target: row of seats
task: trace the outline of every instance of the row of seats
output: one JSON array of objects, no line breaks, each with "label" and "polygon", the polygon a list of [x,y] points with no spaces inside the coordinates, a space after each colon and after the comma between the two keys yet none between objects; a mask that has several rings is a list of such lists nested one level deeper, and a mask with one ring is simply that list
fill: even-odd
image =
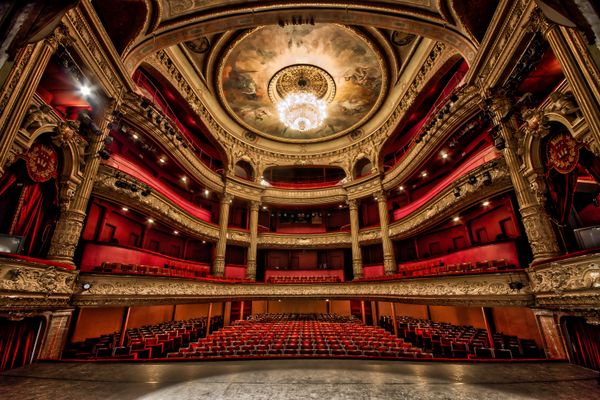
[{"label": "row of seats", "polygon": [[450,264],[446,265],[440,262],[422,263],[400,266],[398,274],[402,277],[424,276],[435,275],[440,275],[464,273],[475,273],[495,271],[500,271],[510,269],[514,269],[514,265],[509,265],[505,259],[497,259],[495,260],[488,260]]},{"label": "row of seats", "polygon": [[[88,338],[81,342],[75,342],[68,345],[63,352],[63,359],[104,359],[108,358],[125,359],[143,359],[164,358],[167,353],[175,351],[181,347],[206,336],[207,318],[203,317],[182,321],[170,321],[157,324],[128,329],[123,339],[119,332],[104,335],[94,338]],[[211,317],[210,332],[215,331],[223,327],[223,320],[221,316]]]},{"label": "row of seats", "polygon": [[283,284],[288,283],[337,283],[341,282],[340,278],[336,276],[270,276],[267,281],[267,283]]},{"label": "row of seats", "polygon": [[[265,322],[263,323],[272,322],[297,321],[319,321],[324,322],[347,323],[360,323],[360,320],[356,316],[352,315],[327,314],[317,313],[265,313],[261,314],[256,314],[248,317],[246,321],[255,322]],[[244,322],[238,321],[239,324]]]},{"label": "row of seats", "polygon": [[190,278],[205,277],[209,275],[209,267],[203,268],[191,265],[187,266],[177,266],[166,264],[162,266],[117,263],[113,262],[104,262],[102,265],[94,268],[94,272],[110,273],[137,274],[147,275],[170,276]]},{"label": "row of seats", "polygon": [[[459,358],[511,359],[516,358],[544,358],[544,351],[538,348],[534,340],[528,339],[520,339],[515,336],[505,335],[501,333],[496,333],[492,335],[493,344],[490,344],[490,337],[487,330],[470,326],[458,325],[402,316],[396,318],[398,337],[407,341],[430,352],[436,357]],[[389,332],[394,332],[393,319],[388,316],[381,316],[380,325]]]},{"label": "row of seats", "polygon": [[[371,357],[380,358],[433,358],[433,354],[425,352],[402,339],[396,338],[384,329],[364,325],[354,317],[321,316],[296,314],[296,320],[275,315],[266,314],[257,316],[250,320],[239,322],[179,349],[179,351],[167,354],[167,358],[195,358],[204,359],[258,357]],[[329,320],[338,320],[346,322],[326,322]]]}]

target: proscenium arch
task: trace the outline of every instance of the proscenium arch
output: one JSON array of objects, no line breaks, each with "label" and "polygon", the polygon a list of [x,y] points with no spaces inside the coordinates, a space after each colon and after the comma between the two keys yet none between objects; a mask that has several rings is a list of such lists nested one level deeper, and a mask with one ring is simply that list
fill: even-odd
[{"label": "proscenium arch", "polygon": [[168,23],[145,36],[130,48],[124,59],[124,66],[131,74],[144,59],[165,48],[209,34],[223,32],[234,29],[244,29],[262,25],[274,25],[285,21],[308,17],[315,23],[338,23],[350,25],[367,25],[385,29],[397,30],[429,38],[446,43],[458,50],[470,65],[474,61],[477,49],[477,44],[453,24],[437,16],[420,12],[409,11],[390,6],[372,6],[357,4],[348,5],[343,3],[321,4],[309,4],[305,2],[300,5],[275,3],[264,5],[239,6],[223,11],[219,11],[202,15],[190,15],[181,20]]}]

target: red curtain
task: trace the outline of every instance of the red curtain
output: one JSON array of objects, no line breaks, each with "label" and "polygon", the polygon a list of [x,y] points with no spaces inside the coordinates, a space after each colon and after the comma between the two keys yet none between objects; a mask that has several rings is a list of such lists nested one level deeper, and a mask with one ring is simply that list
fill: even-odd
[{"label": "red curtain", "polygon": [[566,325],[569,335],[571,348],[575,363],[586,367],[592,369],[600,371],[600,326],[588,325],[583,318],[566,318]]},{"label": "red curtain", "polygon": [[25,251],[26,255],[31,255],[34,247],[39,238],[40,230],[44,220],[43,216],[44,212],[43,206],[44,200],[42,184],[34,184],[26,185],[23,190],[23,203],[18,216],[13,233],[18,236],[22,236],[26,238]]},{"label": "red curtain", "polygon": [[591,152],[583,147],[580,151],[580,164],[583,165],[590,174],[596,181],[600,183],[600,158],[596,156]]},{"label": "red curtain", "polygon": [[0,196],[1,196],[16,182],[17,178],[15,174],[11,172],[6,172],[0,179]]},{"label": "red curtain", "polygon": [[550,195],[554,203],[559,221],[562,226],[568,221],[569,216],[573,203],[578,174],[576,168],[573,172],[566,174],[561,174],[554,170],[551,170],[548,177],[548,183]]},{"label": "red curtain", "polygon": [[23,366],[29,364],[33,353],[35,341],[42,319],[38,318],[27,318],[20,321],[12,321],[4,319],[0,319],[0,371]]}]

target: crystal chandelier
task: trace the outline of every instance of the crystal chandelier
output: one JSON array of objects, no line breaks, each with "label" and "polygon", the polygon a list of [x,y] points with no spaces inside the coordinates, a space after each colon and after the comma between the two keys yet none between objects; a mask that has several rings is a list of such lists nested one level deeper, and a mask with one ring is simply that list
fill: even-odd
[{"label": "crystal chandelier", "polygon": [[278,103],[277,107],[280,119],[283,124],[288,127],[302,132],[318,128],[322,125],[327,116],[326,106],[326,102],[318,98],[311,93],[301,92],[294,92],[289,94],[286,98]]}]

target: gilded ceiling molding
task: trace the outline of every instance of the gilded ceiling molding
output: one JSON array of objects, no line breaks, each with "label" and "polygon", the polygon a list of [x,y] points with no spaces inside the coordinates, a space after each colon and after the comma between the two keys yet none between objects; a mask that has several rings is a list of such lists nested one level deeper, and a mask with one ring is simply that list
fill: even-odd
[{"label": "gilded ceiling molding", "polygon": [[439,15],[439,10],[433,13],[411,7],[399,7],[398,3],[389,4],[355,3],[351,4],[343,3],[304,2],[300,4],[286,3],[284,8],[280,2],[262,2],[248,4],[230,5],[217,11],[207,9],[198,14],[186,15],[164,23],[160,27],[144,37],[139,37],[134,47],[126,54],[125,63],[129,71],[133,71],[148,55],[179,43],[195,39],[199,36],[234,29],[244,29],[259,25],[271,25],[308,16],[315,23],[337,23],[360,26],[364,24],[386,29],[397,30],[422,36],[445,42],[459,51],[470,63],[476,57],[477,45],[451,21],[447,20]]},{"label": "gilded ceiling molding", "polygon": [[278,249],[276,248],[289,249],[297,248],[304,249],[349,248],[351,247],[351,237],[350,232],[313,233],[307,234],[279,234],[275,232],[264,232],[258,234],[257,248],[261,248]]},{"label": "gilded ceiling molding", "polygon": [[600,253],[592,253],[587,255],[549,262],[531,267],[527,270],[531,283],[531,287],[536,299],[536,306],[540,307],[563,310],[574,310],[597,309],[600,302]]},{"label": "gilded ceiling molding", "polygon": [[477,85],[484,92],[489,88],[500,86],[502,81],[508,76],[507,66],[514,62],[514,58],[519,55],[518,46],[528,32],[528,22],[535,7],[535,2],[530,0],[501,1],[487,29],[485,37],[467,74],[465,81]]},{"label": "gilded ceiling molding", "polygon": [[[232,300],[237,298],[254,299],[275,299],[283,297],[332,299],[365,298],[431,304],[483,306],[528,306],[533,304],[533,297],[528,283],[527,276],[523,271],[509,274],[493,274],[394,280],[390,281],[358,282],[331,284],[293,284],[233,283],[153,277],[133,277],[93,274],[82,274],[79,278],[79,285],[90,283],[90,290],[75,292],[72,303],[77,306],[108,306],[189,303],[204,301]],[[509,282],[520,281],[524,286],[519,290],[510,289]]]},{"label": "gilded ceiling molding", "polygon": [[96,14],[90,0],[84,0],[67,12],[63,20],[72,39],[72,45],[87,67],[94,75],[95,79],[91,79],[95,84],[100,86],[105,94],[110,98],[119,99],[127,92],[132,92],[135,86],[124,66],[121,58],[117,53],[109,37]]},{"label": "gilded ceiling molding", "polygon": [[[147,215],[156,216],[164,223],[171,226],[192,237],[206,240],[216,241],[219,236],[219,230],[218,226],[195,218],[172,202],[161,194],[153,190],[148,196],[141,196],[139,192],[132,192],[127,189],[122,189],[115,186],[116,179],[115,174],[119,171],[105,165],[101,165],[94,184],[93,195],[125,205],[142,213]],[[121,172],[122,175],[129,176],[125,173]],[[135,181],[134,177],[129,178]]]},{"label": "gilded ceiling molding", "polygon": [[0,310],[37,309],[47,309],[68,307],[71,296],[75,288],[75,283],[78,271],[71,271],[51,266],[7,258],[1,258],[0,263]]},{"label": "gilded ceiling molding", "polygon": [[[372,148],[371,153],[378,155],[382,145],[400,120],[413,103],[424,86],[431,77],[444,62],[456,54],[446,51],[445,43],[437,42],[433,48],[413,80],[404,93],[391,115],[378,129],[345,147],[332,151],[311,154],[309,145],[300,145],[301,154],[292,153],[288,154],[282,152],[259,148],[241,139],[225,130],[213,116],[194,91],[165,51],[161,51],[154,57],[145,60],[163,73],[166,78],[177,88],[182,96],[190,105],[202,120],[210,131],[212,135],[230,153],[246,154],[255,163],[254,167],[258,174],[270,165],[338,165],[348,171],[352,170],[348,160],[356,159],[353,156]],[[228,160],[230,166],[239,160]]]},{"label": "gilded ceiling molding", "polygon": [[[492,196],[506,192],[513,188],[507,166],[503,158],[498,158],[487,163],[466,174],[458,179],[439,193],[430,201],[409,215],[397,221],[390,223],[390,238],[397,240],[414,236],[450,218],[458,212]],[[490,172],[492,179],[492,185],[485,185],[482,179],[478,179],[475,184],[468,183],[468,176],[473,175],[479,176],[485,171]],[[460,197],[455,197],[454,188],[460,188],[461,193]]]}]

